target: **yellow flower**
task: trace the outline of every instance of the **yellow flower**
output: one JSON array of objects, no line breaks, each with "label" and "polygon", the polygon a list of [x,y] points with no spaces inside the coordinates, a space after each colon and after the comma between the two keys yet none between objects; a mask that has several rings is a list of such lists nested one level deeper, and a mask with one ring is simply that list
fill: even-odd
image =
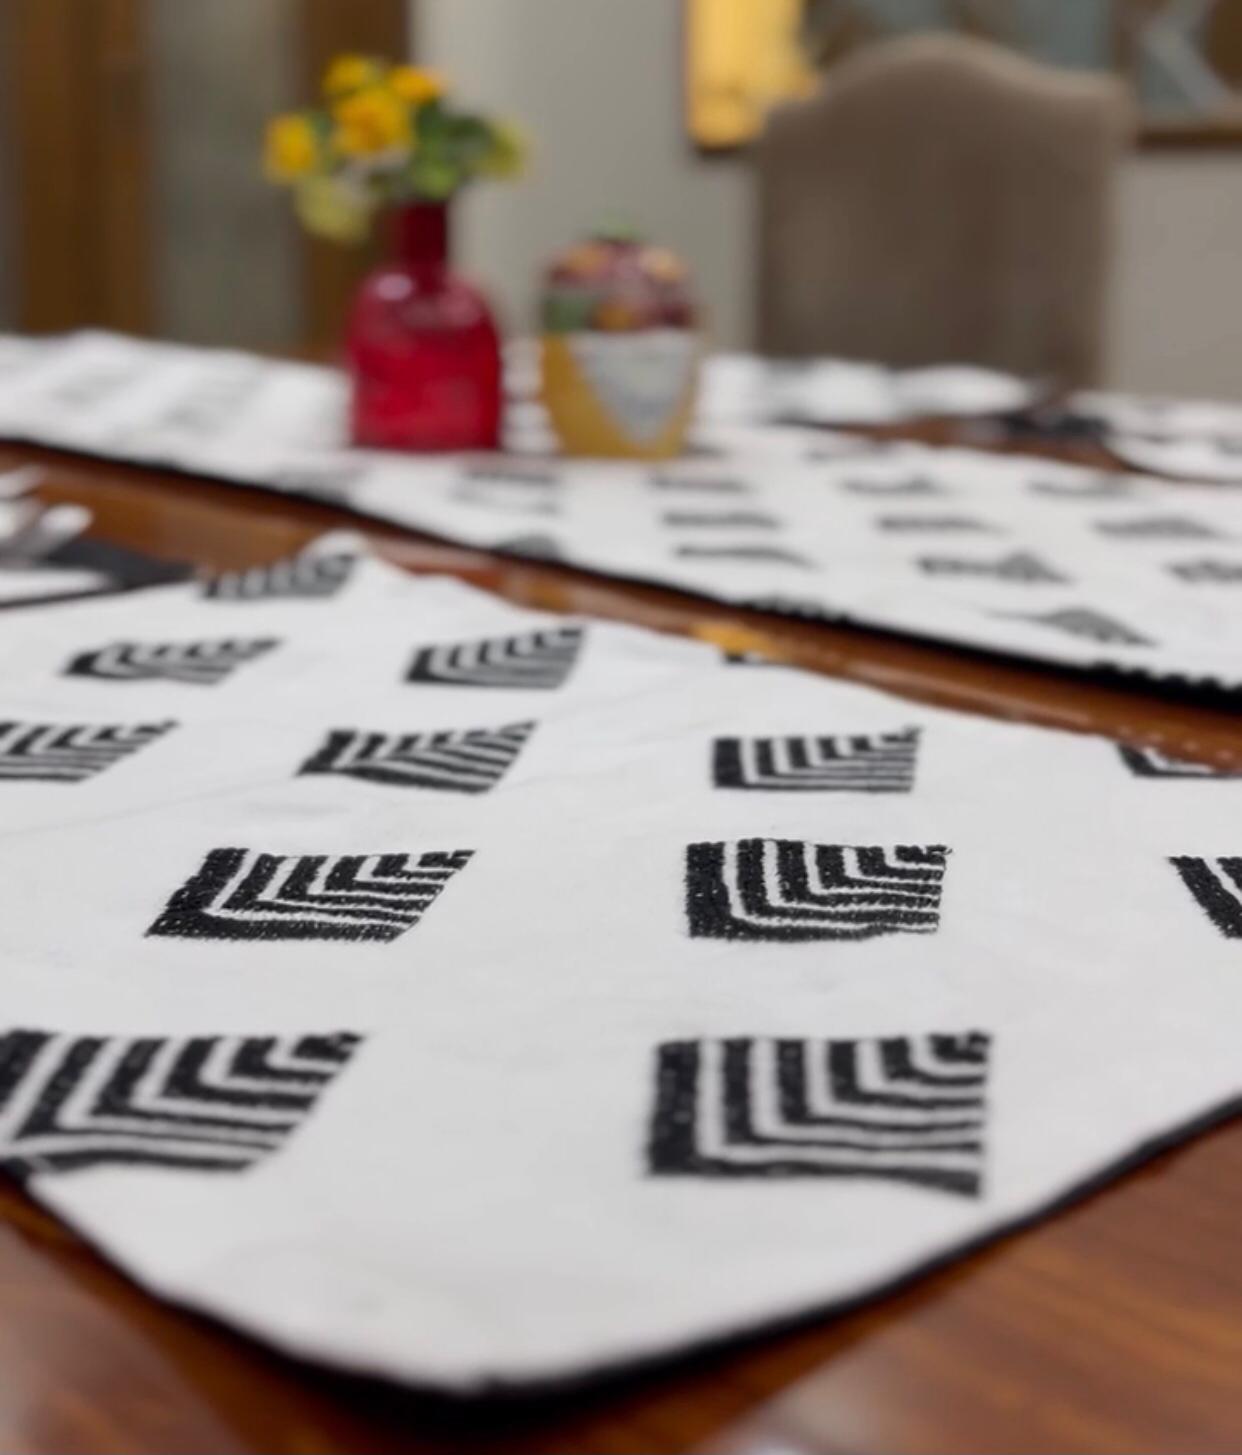
[{"label": "yellow flower", "polygon": [[405,65],[394,68],[387,77],[390,88],[406,102],[417,106],[443,96],[447,89],[447,81],[438,71]]},{"label": "yellow flower", "polygon": [[348,156],[370,156],[396,147],[407,146],[411,140],[409,111],[405,102],[386,86],[375,85],[356,92],[339,101],[332,110],[336,124],[333,138],[336,151]]},{"label": "yellow flower", "polygon": [[510,178],[518,175],[525,169],[528,148],[525,136],[518,128],[503,122],[493,122],[490,126],[492,140],[490,150],[479,160],[478,169],[481,174],[498,179]]},{"label": "yellow flower", "polygon": [[382,79],[383,67],[378,61],[364,55],[348,53],[337,56],[330,64],[324,76],[323,89],[326,97],[333,99],[378,83]]},{"label": "yellow flower", "polygon": [[372,208],[365,194],[331,177],[313,176],[304,178],[297,184],[294,195],[295,208],[304,226],[313,234],[339,243],[357,243],[365,238],[370,223]]},{"label": "yellow flower", "polygon": [[314,169],[318,160],[319,150],[315,131],[305,116],[294,113],[275,117],[267,126],[265,141],[265,168],[269,177],[277,181],[290,181]]}]

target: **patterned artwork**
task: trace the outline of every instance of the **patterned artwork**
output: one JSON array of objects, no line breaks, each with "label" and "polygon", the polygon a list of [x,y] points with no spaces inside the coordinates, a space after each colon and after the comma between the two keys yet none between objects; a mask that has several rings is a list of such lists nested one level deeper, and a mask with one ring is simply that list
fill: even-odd
[{"label": "patterned artwork", "polygon": [[1202,558],[1172,563],[1167,567],[1170,574],[1180,581],[1190,584],[1222,586],[1242,584],[1242,560]]},{"label": "patterned artwork", "polygon": [[75,655],[64,669],[64,675],[118,682],[167,681],[203,686],[215,685],[228,677],[239,667],[273,649],[278,644],[272,639],[247,640],[227,639],[195,642],[157,643],[120,642]]},{"label": "patterned artwork", "polygon": [[991,1038],[979,1032],[851,1040],[830,1040],[754,1037],[664,1042],[657,1050],[656,1093],[648,1150],[649,1171],[655,1175],[738,1178],[834,1177],[888,1179],[967,1196],[980,1195],[985,1153],[987,1079]]},{"label": "patterned artwork", "polygon": [[1173,516],[1101,520],[1095,523],[1094,528],[1100,534],[1123,540],[1140,540],[1173,541],[1211,539],[1217,538],[1218,533],[1210,526],[1190,518]]},{"label": "patterned artwork", "polygon": [[1242,768],[1233,770],[1216,768],[1206,764],[1168,754],[1154,747],[1117,744],[1121,758],[1135,776],[1148,778],[1217,780],[1242,777]]},{"label": "patterned artwork", "polygon": [[552,690],[563,686],[574,666],[585,636],[580,627],[562,627],[537,630],[519,635],[422,648],[416,654],[405,679],[410,682],[469,687],[538,690]]},{"label": "patterned artwork", "polygon": [[1199,906],[1221,933],[1228,938],[1242,938],[1242,856],[1229,856],[1214,858],[1187,856],[1175,856],[1170,861]]},{"label": "patterned artwork", "polygon": [[175,894],[146,933],[150,936],[220,940],[334,940],[390,942],[416,925],[453,876],[471,860],[472,850],[407,854],[286,855],[239,848],[210,850],[199,870]]},{"label": "patterned artwork", "polygon": [[301,599],[323,599],[335,596],[347,583],[356,563],[354,555],[340,553],[329,555],[305,554],[279,561],[270,565],[217,575],[204,583],[203,595],[206,599],[224,601],[247,601],[288,598]]},{"label": "patterned artwork", "polygon": [[536,724],[524,722],[493,729],[447,730],[407,734],[342,729],[330,731],[323,745],[298,769],[302,775],[343,775],[386,786],[435,789],[475,794],[486,792],[499,783],[518,756]]},{"label": "patterned artwork", "polygon": [[1015,552],[996,560],[984,560],[943,556],[922,556],[916,561],[920,569],[930,575],[985,577],[1007,582],[1027,584],[1066,584],[1070,579],[1030,552]]},{"label": "patterned artwork", "polygon": [[918,738],[917,729],[883,734],[754,738],[718,738],[713,744],[713,781],[716,787],[765,791],[857,791],[873,793],[905,793],[913,787]]},{"label": "patterned artwork", "polygon": [[781,523],[778,518],[768,513],[749,510],[705,511],[678,510],[664,512],[661,523],[672,529],[695,529],[738,528],[777,529]]},{"label": "patterned artwork", "polygon": [[732,546],[726,545],[712,545],[684,544],[676,547],[675,555],[683,559],[701,561],[729,561],[745,564],[775,564],[809,568],[814,564],[807,557],[794,551],[772,545],[757,543]]},{"label": "patterned artwork", "polygon": [[1074,607],[1041,613],[1008,613],[1012,619],[1020,619],[1051,627],[1074,636],[1109,645],[1138,646],[1153,646],[1151,640],[1114,618],[1093,608]]},{"label": "patterned artwork", "polygon": [[243,1172],[280,1149],[313,1110],[318,1099],[348,1062],[361,1042],[350,1033],[275,1036],[107,1037],[18,1029],[0,1034],[0,1169],[17,1179],[101,1166],[138,1164],[200,1171]]},{"label": "patterned artwork", "polygon": [[176,725],[170,722],[132,725],[52,724],[8,721],[0,723],[0,781],[37,781],[78,783],[93,777],[161,737]]},{"label": "patterned artwork", "polygon": [[770,941],[856,940],[901,933],[928,934],[938,929],[942,886],[949,851],[943,846],[864,846],[824,845],[793,840],[753,838],[732,842],[691,843],[686,857],[686,899],[691,937]]},{"label": "patterned artwork", "polygon": [[875,523],[879,530],[895,533],[929,533],[933,534],[968,533],[989,533],[993,529],[987,523],[974,517],[950,514],[904,514],[900,515],[885,515],[877,517]]}]

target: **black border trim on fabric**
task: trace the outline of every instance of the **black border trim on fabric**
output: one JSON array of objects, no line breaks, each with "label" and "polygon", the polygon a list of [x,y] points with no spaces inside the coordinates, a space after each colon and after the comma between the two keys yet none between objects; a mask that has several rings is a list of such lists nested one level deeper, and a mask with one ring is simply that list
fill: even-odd
[{"label": "black border trim on fabric", "polygon": [[[471,1434],[467,1421],[526,1412],[538,1419],[540,1402],[579,1396],[595,1399],[623,1395],[631,1384],[653,1374],[664,1378],[694,1372],[697,1365],[842,1317],[906,1290],[925,1278],[1078,1205],[1164,1153],[1189,1144],[1197,1136],[1242,1115],[1242,1094],[1237,1094],[1141,1141],[1101,1168],[1029,1210],[908,1267],[868,1291],[680,1342],[673,1342],[659,1350],[588,1365],[572,1372],[533,1377],[527,1380],[486,1377],[471,1385],[438,1384],[368,1370],[285,1346],[276,1338],[151,1288],[67,1214],[40,1201],[28,1181],[21,1190],[50,1215],[72,1229],[109,1267],[163,1304],[254,1345],[266,1357],[276,1356],[322,1380],[339,1380],[356,1394],[359,1389],[382,1391],[422,1403],[424,1409],[407,1413],[461,1420],[457,1434]],[[563,1422],[567,1412],[563,1408],[546,1412]],[[429,1429],[428,1439],[441,1432]]]}]

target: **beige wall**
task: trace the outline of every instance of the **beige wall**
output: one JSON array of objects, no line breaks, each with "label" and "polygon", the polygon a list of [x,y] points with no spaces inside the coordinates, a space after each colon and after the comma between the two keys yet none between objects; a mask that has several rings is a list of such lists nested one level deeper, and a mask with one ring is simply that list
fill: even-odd
[{"label": "beige wall", "polygon": [[[418,45],[423,60],[449,69],[465,96],[518,117],[531,133],[535,154],[534,174],[517,186],[486,189],[465,202],[459,225],[461,261],[490,285],[512,327],[528,328],[535,270],[552,250],[599,222],[620,216],[679,249],[692,261],[722,344],[743,346],[749,339],[753,241],[749,177],[739,160],[702,161],[687,146],[682,125],[678,60],[681,0],[417,0]],[[1109,383],[1142,390],[1242,398],[1242,150],[1212,153],[1139,153],[1127,162],[1121,181],[1119,245],[1109,342]]]}]

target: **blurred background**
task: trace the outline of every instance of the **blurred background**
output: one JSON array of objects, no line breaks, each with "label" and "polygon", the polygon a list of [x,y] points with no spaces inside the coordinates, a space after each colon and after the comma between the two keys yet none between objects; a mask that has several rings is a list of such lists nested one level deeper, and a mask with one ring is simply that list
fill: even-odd
[{"label": "blurred background", "polygon": [[628,223],[676,248],[693,266],[718,345],[742,349],[755,343],[756,191],[752,144],[770,104],[809,95],[822,73],[884,37],[914,30],[965,31],[1058,66],[1117,73],[1133,87],[1139,122],[1120,171],[1102,381],[1115,388],[1242,398],[1242,0],[622,0],[0,0],[0,44],[7,73],[0,116],[0,326],[40,331],[97,325],[189,341],[298,352],[328,349],[339,337],[345,303],[369,256],[306,238],[260,170],[264,121],[312,91],[329,57],[344,50],[406,56],[449,73],[462,99],[483,101],[520,121],[531,142],[532,168],[522,187],[483,189],[465,201],[457,218],[459,263],[487,286],[509,331],[530,331],[538,270],[556,248],[602,221]]}]

